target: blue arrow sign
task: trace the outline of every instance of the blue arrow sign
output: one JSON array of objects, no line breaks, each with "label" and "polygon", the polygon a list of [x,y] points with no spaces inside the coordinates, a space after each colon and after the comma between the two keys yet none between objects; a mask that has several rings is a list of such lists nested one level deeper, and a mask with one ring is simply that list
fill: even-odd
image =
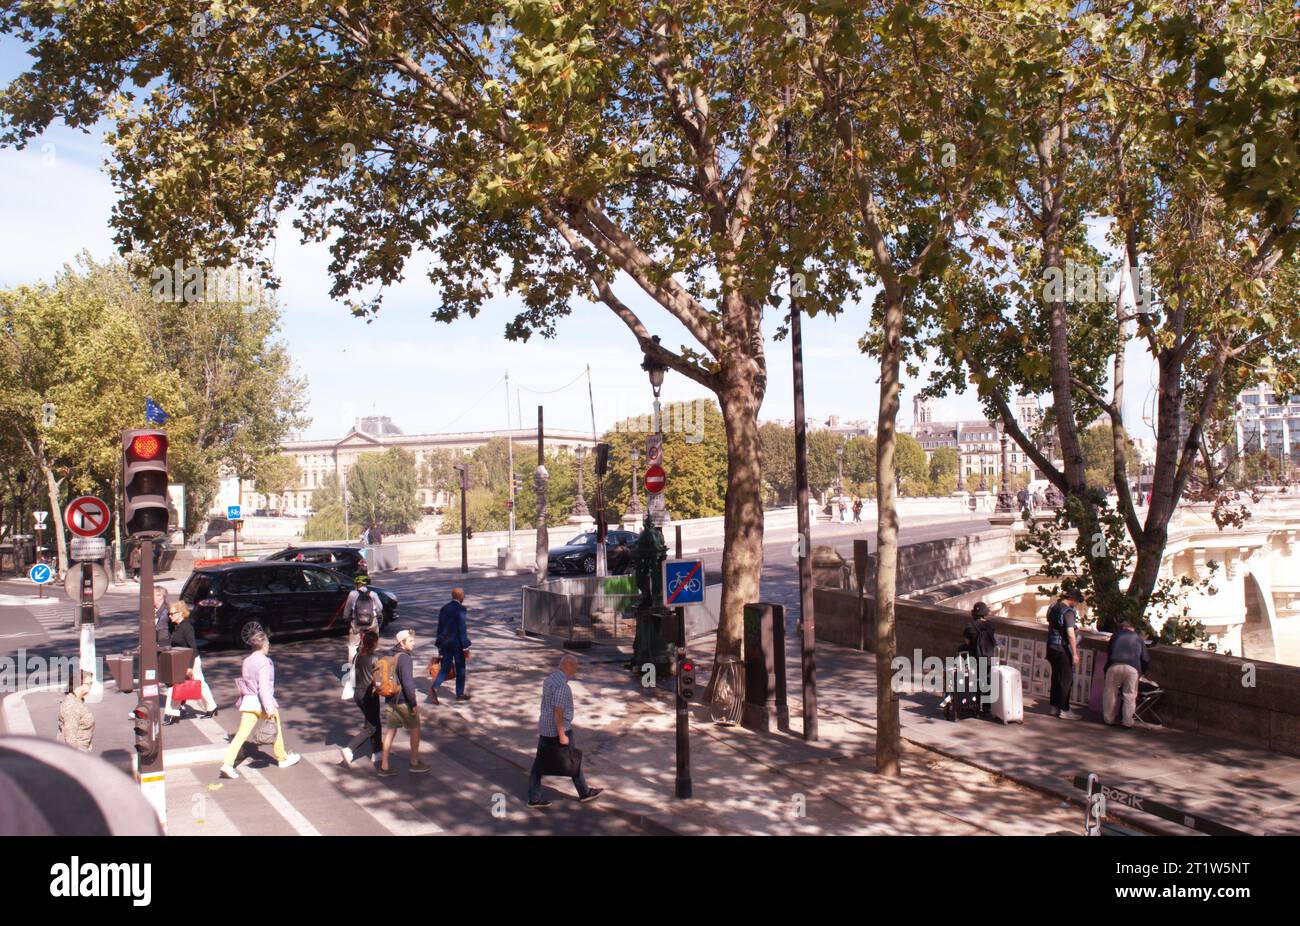
[{"label": "blue arrow sign", "polygon": [[53,573],[51,568],[48,564],[38,563],[31,566],[28,573],[28,578],[35,584],[42,585],[50,583],[53,579]]},{"label": "blue arrow sign", "polygon": [[666,561],[664,565],[664,581],[663,585],[665,604],[669,606],[681,606],[693,604],[702,604],[704,600],[705,576],[702,561]]},{"label": "blue arrow sign", "polygon": [[229,505],[227,508],[227,519],[231,521],[241,520],[241,505]]}]

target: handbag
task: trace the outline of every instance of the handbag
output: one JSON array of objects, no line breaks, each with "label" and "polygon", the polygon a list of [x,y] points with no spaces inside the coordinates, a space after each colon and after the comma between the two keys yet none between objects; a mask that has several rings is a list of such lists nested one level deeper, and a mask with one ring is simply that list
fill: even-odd
[{"label": "handbag", "polygon": [[249,738],[248,742],[260,746],[273,745],[276,740],[277,732],[277,723],[275,719],[270,717],[265,717],[258,722]]},{"label": "handbag", "polygon": [[196,679],[190,679],[178,683],[171,688],[171,694],[173,701],[177,701],[181,702],[193,700],[198,700],[202,698],[202,685],[200,681]]},{"label": "handbag", "polygon": [[540,775],[551,776],[576,777],[581,770],[582,752],[570,743],[566,746],[560,744],[557,737],[554,741],[548,742],[541,748],[539,757],[541,769]]},{"label": "handbag", "polygon": [[[431,659],[428,668],[428,673],[431,679],[436,679],[441,668],[442,660],[442,656],[436,656]],[[448,671],[445,680],[456,680],[456,666],[454,660],[448,664]]]}]

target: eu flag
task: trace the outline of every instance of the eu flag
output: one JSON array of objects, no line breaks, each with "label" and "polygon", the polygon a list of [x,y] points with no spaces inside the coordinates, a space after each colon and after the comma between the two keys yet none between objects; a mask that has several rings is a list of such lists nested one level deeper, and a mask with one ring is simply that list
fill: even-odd
[{"label": "eu flag", "polygon": [[170,417],[162,408],[153,401],[151,397],[146,397],[146,420],[148,424],[164,425]]}]

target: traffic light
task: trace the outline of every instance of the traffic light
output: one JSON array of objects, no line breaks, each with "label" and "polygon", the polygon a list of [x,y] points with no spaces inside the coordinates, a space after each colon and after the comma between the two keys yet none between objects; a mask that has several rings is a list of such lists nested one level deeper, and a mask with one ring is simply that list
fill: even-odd
[{"label": "traffic light", "polygon": [[168,484],[167,461],[168,439],[165,431],[158,429],[135,429],[123,432],[123,489],[125,504],[124,520],[127,534],[131,536],[141,535],[156,536],[166,532],[168,525]]},{"label": "traffic light", "polygon": [[683,699],[692,700],[695,696],[695,668],[692,660],[684,656],[679,658],[677,680],[678,692]]},{"label": "traffic light", "polygon": [[138,705],[133,709],[135,741],[135,748],[141,766],[152,763],[157,757],[160,746],[160,735],[157,703],[146,702]]},{"label": "traffic light", "polygon": [[508,511],[513,510],[514,506],[514,502],[513,499],[507,499],[505,504]]},{"label": "traffic light", "polygon": [[595,444],[595,476],[602,477],[607,474],[610,443],[601,443]]},{"label": "traffic light", "polygon": [[513,490],[516,495],[522,490],[523,484],[523,477],[518,475],[512,476]]}]

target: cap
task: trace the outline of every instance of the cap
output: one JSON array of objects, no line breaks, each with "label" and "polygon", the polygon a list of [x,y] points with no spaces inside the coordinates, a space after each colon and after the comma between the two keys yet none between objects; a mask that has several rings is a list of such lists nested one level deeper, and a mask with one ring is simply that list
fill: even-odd
[{"label": "cap", "polygon": [[982,618],[987,617],[989,610],[988,606],[982,601],[975,604],[972,609],[972,617],[977,618]]}]

